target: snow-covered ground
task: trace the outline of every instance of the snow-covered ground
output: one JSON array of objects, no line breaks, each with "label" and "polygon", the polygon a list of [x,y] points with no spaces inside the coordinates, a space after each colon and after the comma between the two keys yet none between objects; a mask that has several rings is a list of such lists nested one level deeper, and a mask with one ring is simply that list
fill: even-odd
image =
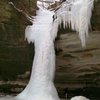
[{"label": "snow-covered ground", "polygon": [[12,96],[6,95],[8,96],[2,96],[1,95],[0,100],[14,100],[14,97]]},{"label": "snow-covered ground", "polygon": [[[12,96],[6,95],[8,96],[0,96],[0,100],[15,100],[13,96]],[[67,100],[65,99],[60,99],[63,100]]]}]

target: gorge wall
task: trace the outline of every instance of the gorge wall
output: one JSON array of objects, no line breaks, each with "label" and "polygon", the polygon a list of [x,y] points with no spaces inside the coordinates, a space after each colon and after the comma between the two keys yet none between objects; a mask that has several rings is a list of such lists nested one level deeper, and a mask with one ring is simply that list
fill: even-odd
[{"label": "gorge wall", "polygon": [[[98,0],[95,4],[93,15],[91,20],[92,24],[92,26],[90,30],[90,36],[88,40],[87,41],[87,47],[83,49],[81,46],[78,36],[79,35],[73,32],[72,32],[67,29],[67,31],[65,31],[61,29],[58,34],[60,35],[57,38],[55,43],[55,47],[57,58],[56,62],[57,66],[55,81],[56,86],[58,89],[60,95],[64,95],[67,88],[71,90],[75,88],[79,88],[90,87],[100,87],[100,44],[99,46],[100,40],[100,1]],[[31,24],[24,15],[23,13],[17,11],[13,6],[9,5],[10,0],[1,0],[0,3],[0,93],[4,92],[7,93],[15,93],[20,92],[27,83],[29,79],[31,67],[33,56],[33,51],[34,47],[33,44],[28,44],[26,40],[25,42],[24,35],[25,27],[30,24]],[[18,8],[22,10],[29,15],[35,15],[36,5],[36,0],[11,0],[15,5]]]}]

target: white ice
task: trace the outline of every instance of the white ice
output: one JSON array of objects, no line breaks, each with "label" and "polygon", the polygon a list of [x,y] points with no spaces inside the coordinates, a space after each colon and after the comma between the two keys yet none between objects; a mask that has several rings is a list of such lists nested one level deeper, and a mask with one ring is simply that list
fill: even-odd
[{"label": "white ice", "polygon": [[[55,22],[57,23],[58,20],[58,24],[62,24],[60,23],[63,22],[63,26],[64,28],[69,27],[73,30],[74,30],[79,33],[79,35],[81,42],[81,43],[84,48],[86,43],[85,40],[87,36],[88,38],[88,33],[90,26],[90,22],[93,6],[93,4],[94,0],[65,0],[67,1],[61,4],[63,5],[61,5],[59,10],[56,11],[56,14],[57,18]],[[69,3],[66,3],[67,2]]]},{"label": "white ice", "polygon": [[76,96],[70,99],[73,100],[91,100],[83,96]]},{"label": "white ice", "polygon": [[16,100],[49,100],[59,100],[58,94],[55,87],[53,82],[55,69],[55,57],[54,44],[54,40],[52,39],[56,38],[52,36],[51,32],[53,25],[53,18],[54,12],[44,9],[40,8],[37,12],[37,15],[34,21],[32,26],[28,26],[26,29],[25,33],[25,37],[28,41],[30,44],[30,42],[34,42],[35,48],[35,55],[32,68],[32,72],[31,77],[29,83],[25,89],[25,90],[16,97]]}]

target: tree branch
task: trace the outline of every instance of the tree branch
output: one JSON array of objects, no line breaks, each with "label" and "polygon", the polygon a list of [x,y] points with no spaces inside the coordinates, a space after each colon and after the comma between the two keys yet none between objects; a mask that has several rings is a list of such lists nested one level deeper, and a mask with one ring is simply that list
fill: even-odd
[{"label": "tree branch", "polygon": [[33,22],[34,18],[34,17],[28,14],[22,10],[16,7],[13,2],[8,2],[8,4],[12,5],[14,9],[21,13],[31,22]]}]

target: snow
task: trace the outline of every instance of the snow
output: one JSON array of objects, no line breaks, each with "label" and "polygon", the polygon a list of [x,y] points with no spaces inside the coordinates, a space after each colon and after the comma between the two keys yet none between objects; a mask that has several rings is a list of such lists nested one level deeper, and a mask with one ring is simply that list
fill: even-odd
[{"label": "snow", "polygon": [[14,97],[12,96],[6,95],[8,96],[2,96],[1,95],[0,100],[14,100]]},{"label": "snow", "polygon": [[70,99],[73,100],[91,100],[83,96],[76,96]]}]

